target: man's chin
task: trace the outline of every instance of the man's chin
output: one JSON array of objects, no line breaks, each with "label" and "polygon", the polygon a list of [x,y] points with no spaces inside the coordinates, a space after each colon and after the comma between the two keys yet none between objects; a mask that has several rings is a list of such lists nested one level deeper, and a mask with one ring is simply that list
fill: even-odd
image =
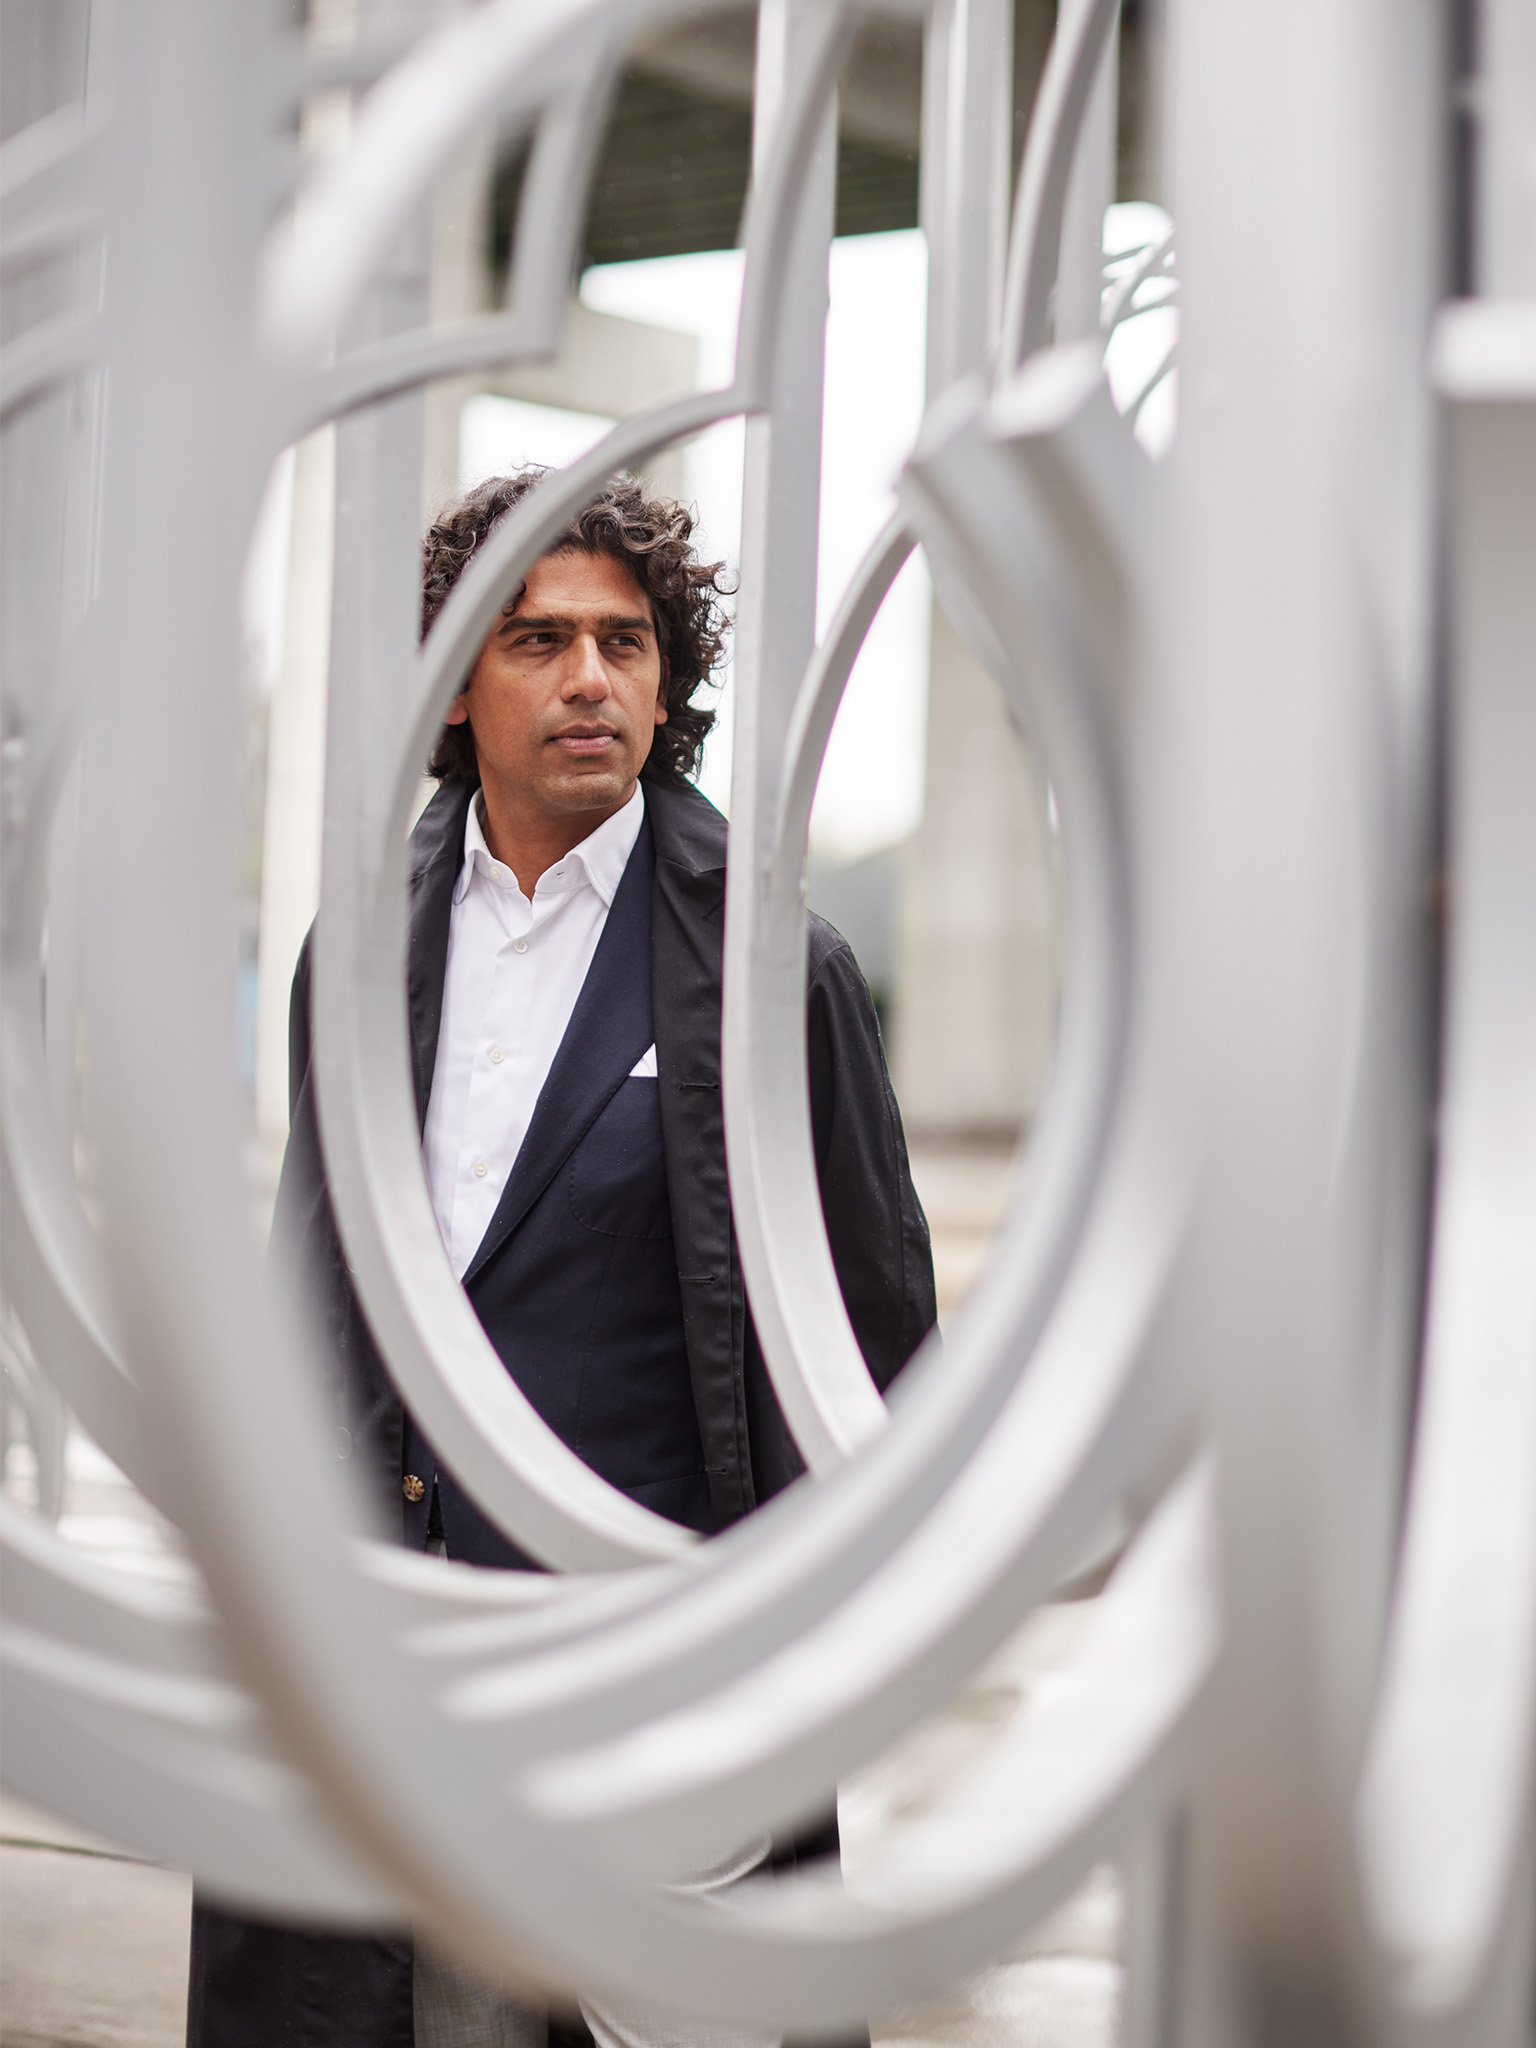
[{"label": "man's chin", "polygon": [[623,770],[607,766],[584,773],[574,771],[550,780],[543,793],[549,809],[574,815],[615,808],[627,799],[637,779],[637,772],[627,767]]}]

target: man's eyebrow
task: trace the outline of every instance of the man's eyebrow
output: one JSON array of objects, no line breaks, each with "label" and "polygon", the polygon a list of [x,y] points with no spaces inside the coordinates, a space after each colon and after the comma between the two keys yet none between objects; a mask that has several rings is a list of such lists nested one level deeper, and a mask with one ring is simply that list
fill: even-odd
[{"label": "man's eyebrow", "polygon": [[[518,612],[505,615],[500,630],[504,632],[517,628],[536,630],[580,631],[584,622],[571,615],[552,614],[535,615]],[[610,632],[620,630],[654,632],[654,624],[651,618],[643,615],[606,614],[590,622],[596,630]]]}]

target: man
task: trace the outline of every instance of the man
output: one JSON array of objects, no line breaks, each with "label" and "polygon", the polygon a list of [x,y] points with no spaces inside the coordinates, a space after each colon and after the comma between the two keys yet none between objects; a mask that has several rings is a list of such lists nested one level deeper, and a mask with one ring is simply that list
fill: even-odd
[{"label": "man", "polygon": [[[655,1511],[708,1535],[745,1515],[804,1469],[774,1398],[746,1304],[732,1232],[719,1097],[725,822],[690,781],[714,713],[696,701],[724,650],[719,570],[695,557],[690,513],[623,478],[610,485],[527,573],[452,706],[429,768],[441,784],[412,835],[408,1006],[426,1175],[447,1254],[497,1352],[542,1417],[598,1474]],[[844,941],[813,917],[809,941],[808,1040],[813,1136],[828,1234],[844,1298],[870,1372],[885,1387],[935,1321],[932,1261],[868,990]],[[257,1925],[199,1907],[194,1929],[190,2048],[430,2048],[532,2041],[531,2015],[401,1941],[348,1939]],[[476,1565],[529,1566],[454,1480],[394,1394],[349,1283],[325,1186],[309,1056],[309,949],[295,978],[291,1034],[292,1127],[274,1221],[274,1251],[306,1273],[329,1336],[350,1443],[365,1457],[405,1541]],[[433,524],[425,546],[423,632],[491,528],[543,474],[531,469],[478,487]],[[628,2042],[623,2016],[587,2013],[605,2048]],[[836,1849],[834,1828],[801,1854]]]}]

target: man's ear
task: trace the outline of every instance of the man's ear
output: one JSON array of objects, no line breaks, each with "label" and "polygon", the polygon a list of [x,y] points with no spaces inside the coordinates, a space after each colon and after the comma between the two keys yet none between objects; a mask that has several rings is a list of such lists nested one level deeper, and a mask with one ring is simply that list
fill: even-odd
[{"label": "man's ear", "polygon": [[655,706],[654,722],[658,726],[667,722],[668,714],[666,700],[666,695],[670,679],[670,668],[667,658],[664,654],[661,658],[661,676]]},{"label": "man's ear", "polygon": [[454,726],[467,722],[469,714],[465,695],[461,693],[453,701],[444,716],[444,725]]}]

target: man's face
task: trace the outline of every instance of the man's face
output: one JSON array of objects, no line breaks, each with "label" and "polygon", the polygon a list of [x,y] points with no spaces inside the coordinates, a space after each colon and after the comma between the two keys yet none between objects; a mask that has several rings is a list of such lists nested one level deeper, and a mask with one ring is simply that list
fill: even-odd
[{"label": "man's face", "polygon": [[533,565],[515,608],[488,637],[465,688],[446,716],[449,724],[470,721],[483,783],[529,818],[614,810],[628,798],[666,714],[660,695],[662,665],[650,603],[626,565],[609,557],[570,552],[547,555]]}]

